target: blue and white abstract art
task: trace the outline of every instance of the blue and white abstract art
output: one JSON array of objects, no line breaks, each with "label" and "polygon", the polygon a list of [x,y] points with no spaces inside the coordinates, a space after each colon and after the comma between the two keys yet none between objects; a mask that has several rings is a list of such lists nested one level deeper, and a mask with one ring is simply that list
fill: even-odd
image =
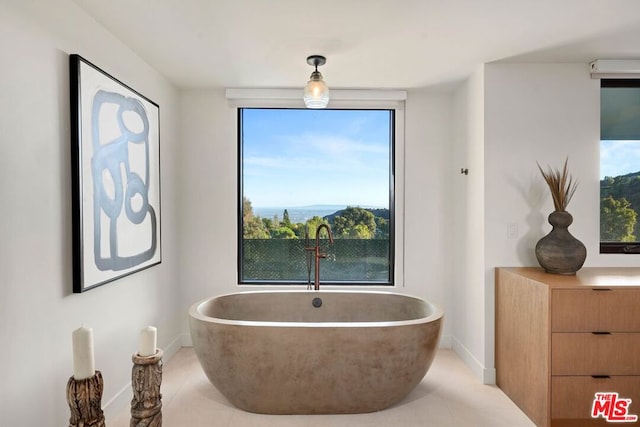
[{"label": "blue and white abstract art", "polygon": [[161,262],[160,235],[159,106],[101,70],[78,55],[70,55],[71,94],[73,202],[74,264],[74,292],[82,292]]}]

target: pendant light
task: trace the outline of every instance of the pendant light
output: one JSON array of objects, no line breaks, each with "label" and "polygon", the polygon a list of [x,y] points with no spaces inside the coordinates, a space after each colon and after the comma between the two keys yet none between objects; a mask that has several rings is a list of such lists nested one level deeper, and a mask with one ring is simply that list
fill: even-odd
[{"label": "pendant light", "polygon": [[309,65],[315,66],[315,71],[311,74],[310,79],[304,89],[304,101],[307,108],[318,109],[327,107],[329,100],[329,88],[323,80],[322,74],[318,70],[318,66],[324,65],[327,59],[323,56],[317,55],[313,55],[306,58]]}]

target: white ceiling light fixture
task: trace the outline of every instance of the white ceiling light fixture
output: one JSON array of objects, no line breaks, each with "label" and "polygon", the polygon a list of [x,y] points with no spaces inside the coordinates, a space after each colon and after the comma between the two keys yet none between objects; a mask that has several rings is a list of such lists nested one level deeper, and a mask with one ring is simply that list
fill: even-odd
[{"label": "white ceiling light fixture", "polygon": [[309,65],[315,66],[315,71],[311,74],[310,79],[304,89],[304,102],[307,108],[318,109],[327,107],[329,100],[329,88],[323,80],[322,74],[318,70],[318,66],[324,65],[327,59],[323,56],[317,55],[313,55],[306,58]]},{"label": "white ceiling light fixture", "polygon": [[590,71],[592,79],[613,78],[618,78],[622,79],[627,78],[640,78],[640,60],[596,60],[590,63]]}]

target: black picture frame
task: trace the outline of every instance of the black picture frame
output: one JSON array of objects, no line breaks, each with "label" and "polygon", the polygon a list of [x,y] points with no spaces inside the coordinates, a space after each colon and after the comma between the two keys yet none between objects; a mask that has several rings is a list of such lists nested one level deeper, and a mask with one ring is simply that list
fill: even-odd
[{"label": "black picture frame", "polygon": [[79,55],[73,54],[69,56],[70,82],[72,182],[73,293],[80,293],[161,263],[160,146],[159,105],[108,74]]}]

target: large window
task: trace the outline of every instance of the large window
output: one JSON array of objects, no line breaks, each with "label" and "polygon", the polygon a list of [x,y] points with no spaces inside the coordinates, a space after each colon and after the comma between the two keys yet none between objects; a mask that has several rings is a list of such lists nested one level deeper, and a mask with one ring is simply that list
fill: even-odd
[{"label": "large window", "polygon": [[238,267],[240,283],[305,284],[315,279],[312,253],[304,248],[314,246],[317,226],[326,222],[331,228],[335,242],[330,245],[324,230],[318,237],[323,251],[328,257],[321,260],[321,280],[323,284],[388,285],[393,284],[394,260],[394,110],[336,109],[317,110],[277,108],[238,108],[239,158],[239,198]]},{"label": "large window", "polygon": [[640,80],[612,79],[602,79],[601,84],[600,194],[600,253],[640,253],[640,227],[638,214],[640,213]]}]

